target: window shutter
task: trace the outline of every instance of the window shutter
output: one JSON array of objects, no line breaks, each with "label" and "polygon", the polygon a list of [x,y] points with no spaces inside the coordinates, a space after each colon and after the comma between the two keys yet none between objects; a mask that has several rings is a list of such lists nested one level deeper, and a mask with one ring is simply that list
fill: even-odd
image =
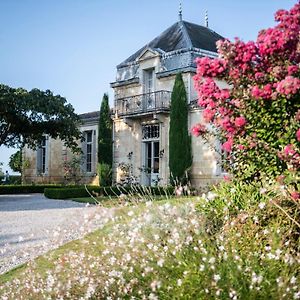
[{"label": "window shutter", "polygon": [[81,172],[85,173],[86,171],[86,132],[84,132],[84,136],[85,140],[83,142],[82,140],[81,148],[82,152],[81,167]]},{"label": "window shutter", "polygon": [[42,149],[40,148],[38,148],[36,152],[36,166],[37,174],[41,174],[42,172]]},{"label": "window shutter", "polygon": [[97,159],[96,142],[96,130],[93,130],[92,143],[92,172],[95,173],[96,173],[97,167]]},{"label": "window shutter", "polygon": [[45,139],[45,174],[48,175],[49,167],[49,161],[50,149],[49,136],[46,136]]}]

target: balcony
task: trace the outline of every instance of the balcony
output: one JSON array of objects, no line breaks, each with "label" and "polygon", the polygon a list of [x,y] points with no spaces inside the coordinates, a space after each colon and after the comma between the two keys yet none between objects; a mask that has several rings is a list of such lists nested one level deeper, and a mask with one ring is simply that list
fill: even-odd
[{"label": "balcony", "polygon": [[159,113],[168,112],[170,107],[171,95],[171,91],[158,91],[150,93],[141,94],[123,98],[115,99],[115,112],[117,112],[118,116],[129,116],[134,117],[134,116],[138,117],[144,115],[152,113]]}]

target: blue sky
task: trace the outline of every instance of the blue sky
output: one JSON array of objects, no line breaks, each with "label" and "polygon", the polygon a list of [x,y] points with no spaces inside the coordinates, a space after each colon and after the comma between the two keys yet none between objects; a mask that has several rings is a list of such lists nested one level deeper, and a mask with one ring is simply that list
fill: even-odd
[{"label": "blue sky", "polygon": [[[65,97],[74,107],[77,113],[98,110],[103,93],[108,92],[112,103],[113,95],[109,85],[115,78],[115,66],[121,62],[178,20],[178,9],[180,0],[154,0],[150,1],[122,0],[0,0],[0,83],[9,85],[14,87],[49,89],[55,93]],[[183,19],[195,23],[204,24],[205,11],[208,10],[209,20],[209,27],[223,36],[232,39],[237,36],[246,41],[255,39],[260,29],[274,26],[274,12],[280,8],[288,9],[295,4],[297,0],[225,0],[186,0],[182,2],[183,10]],[[4,169],[7,169],[8,157],[17,150],[0,147],[0,161],[5,163]]]}]

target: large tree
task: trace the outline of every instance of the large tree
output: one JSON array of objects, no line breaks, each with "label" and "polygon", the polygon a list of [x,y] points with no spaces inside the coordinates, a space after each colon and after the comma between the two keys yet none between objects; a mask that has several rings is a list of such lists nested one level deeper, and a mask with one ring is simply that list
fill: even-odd
[{"label": "large tree", "polygon": [[17,147],[21,147],[25,144],[30,147],[34,147],[42,142],[44,133],[54,138],[59,138],[64,141],[65,145],[73,149],[77,149],[77,141],[81,136],[78,126],[81,120],[75,112],[71,104],[67,104],[66,99],[58,95],[54,95],[50,90],[42,91],[34,88],[30,91],[20,88],[14,88],[4,85],[0,85],[0,145]]},{"label": "large tree", "polygon": [[171,97],[170,121],[169,138],[169,165],[170,169],[171,183],[174,184],[177,182],[183,183],[186,179],[186,174],[192,163],[191,146],[191,138],[189,134],[188,125],[188,108],[187,97],[185,88],[181,73],[178,73],[176,77]]},{"label": "large tree", "polygon": [[112,119],[111,119],[109,103],[109,98],[107,94],[104,94],[101,104],[100,111],[100,116],[98,130],[98,162],[101,163],[108,164],[106,165],[112,166]]}]

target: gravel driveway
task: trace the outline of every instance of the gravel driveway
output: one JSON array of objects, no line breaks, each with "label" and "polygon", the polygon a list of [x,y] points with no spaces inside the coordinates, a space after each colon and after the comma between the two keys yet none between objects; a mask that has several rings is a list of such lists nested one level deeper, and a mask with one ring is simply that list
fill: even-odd
[{"label": "gravel driveway", "polygon": [[99,206],[87,206],[84,204],[71,201],[46,199],[42,194],[28,194],[26,195],[0,195],[0,274],[5,272],[12,268],[65,243],[68,241],[79,238],[92,231],[105,225],[109,220],[113,214],[113,210],[99,207]]}]

